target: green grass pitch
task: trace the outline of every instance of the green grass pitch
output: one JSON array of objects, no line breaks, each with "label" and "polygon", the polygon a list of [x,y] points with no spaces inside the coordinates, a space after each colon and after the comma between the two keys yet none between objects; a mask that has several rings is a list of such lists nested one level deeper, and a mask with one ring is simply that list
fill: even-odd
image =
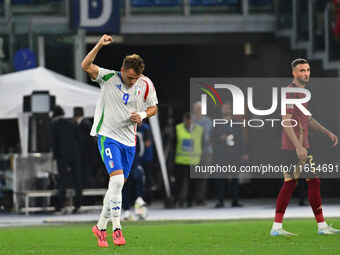
[{"label": "green grass pitch", "polygon": [[[340,234],[323,236],[317,234],[317,228],[314,219],[288,219],[284,221],[285,229],[299,235],[288,237],[271,237],[269,233],[273,220],[245,220],[213,221],[166,221],[144,222],[131,222],[123,223],[123,231],[127,244],[119,247],[113,245],[111,237],[108,238],[109,248],[98,248],[96,239],[92,234],[91,229],[94,223],[37,226],[33,227],[8,227],[0,228],[0,254],[56,254],[60,255],[67,254],[133,254],[137,255],[144,254],[232,254],[315,254],[340,254]],[[335,228],[340,228],[340,218],[327,219]]]}]

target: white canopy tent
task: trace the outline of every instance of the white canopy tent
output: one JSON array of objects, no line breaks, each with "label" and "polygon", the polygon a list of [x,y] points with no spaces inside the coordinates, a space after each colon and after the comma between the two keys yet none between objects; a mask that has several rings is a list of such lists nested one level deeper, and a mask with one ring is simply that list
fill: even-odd
[{"label": "white canopy tent", "polygon": [[29,128],[29,119],[30,113],[23,113],[23,99],[25,95],[31,95],[33,91],[48,91],[50,95],[56,96],[56,104],[61,105],[65,112],[65,117],[72,117],[73,113],[73,108],[76,106],[80,106],[84,108],[84,115],[87,117],[91,117],[94,115],[96,103],[100,93],[100,89],[78,81],[74,80],[42,67],[35,68],[8,74],[0,76],[0,119],[14,119],[18,118],[18,122],[20,135],[20,140],[22,155],[26,157],[28,150]]},{"label": "white canopy tent", "polygon": [[[74,80],[42,67],[38,67],[32,69],[8,74],[0,76],[0,119],[18,119],[22,151],[23,155],[27,155],[28,141],[28,121],[29,115],[23,113],[23,96],[32,94],[33,91],[49,91],[49,94],[56,97],[56,104],[61,105],[65,112],[66,117],[73,117],[73,107],[80,106],[84,108],[84,117],[93,117],[97,101],[100,93],[100,89],[89,85],[85,83]],[[167,197],[170,197],[170,189],[161,138],[159,124],[157,116],[150,119],[151,126],[155,139],[155,143],[161,167]]]},{"label": "white canopy tent", "polygon": [[100,89],[78,81],[74,80],[42,67],[38,67],[32,69],[8,74],[0,76],[0,119],[5,119],[18,118],[19,114],[23,111],[22,107],[24,95],[29,95],[34,91],[49,91],[49,94],[56,96],[56,104],[61,105],[65,111],[66,117],[72,117],[73,113],[73,107],[78,106],[82,106],[84,109],[84,115],[87,117],[91,117],[94,115],[96,103],[100,93]]}]

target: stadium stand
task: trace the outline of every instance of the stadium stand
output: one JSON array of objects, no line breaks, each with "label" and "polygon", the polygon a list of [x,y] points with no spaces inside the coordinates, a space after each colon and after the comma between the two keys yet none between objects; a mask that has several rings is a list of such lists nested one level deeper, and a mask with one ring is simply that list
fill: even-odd
[{"label": "stadium stand", "polygon": [[202,5],[207,6],[218,6],[223,5],[224,1],[222,0],[203,0],[201,1]]},{"label": "stadium stand", "polygon": [[154,0],[131,0],[131,6],[134,7],[149,7],[154,5]]},{"label": "stadium stand", "polygon": [[173,6],[182,5],[182,1],[180,0],[155,0],[155,5],[158,6]]}]

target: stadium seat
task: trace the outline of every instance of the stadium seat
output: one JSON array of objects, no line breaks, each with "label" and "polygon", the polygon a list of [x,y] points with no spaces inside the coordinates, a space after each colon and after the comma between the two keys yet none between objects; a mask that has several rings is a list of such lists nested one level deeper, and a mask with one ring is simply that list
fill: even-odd
[{"label": "stadium seat", "polygon": [[154,5],[154,0],[131,0],[131,6],[136,7],[149,7]]},{"label": "stadium seat", "polygon": [[197,6],[201,5],[201,0],[190,0],[190,5],[193,6]]},{"label": "stadium seat", "polygon": [[249,0],[249,4],[252,6],[266,6],[271,5],[272,1],[270,0]]},{"label": "stadium seat", "polygon": [[155,0],[155,5],[158,6],[173,6],[182,5],[182,1],[180,0]]},{"label": "stadium seat", "polygon": [[237,5],[239,2],[239,0],[224,0],[224,4],[227,5],[231,6],[232,5]]},{"label": "stadium seat", "polygon": [[13,2],[11,3],[16,4],[28,4],[32,3],[32,0],[13,0]]},{"label": "stadium seat", "polygon": [[201,2],[203,6],[216,6],[223,5],[223,0],[202,0]]}]

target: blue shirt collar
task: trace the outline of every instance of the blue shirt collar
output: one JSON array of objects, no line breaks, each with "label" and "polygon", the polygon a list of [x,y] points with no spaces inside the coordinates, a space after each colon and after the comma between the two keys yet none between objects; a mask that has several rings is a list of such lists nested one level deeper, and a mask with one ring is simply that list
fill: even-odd
[{"label": "blue shirt collar", "polygon": [[121,74],[121,72],[118,72],[118,75],[122,83],[124,84]]}]

